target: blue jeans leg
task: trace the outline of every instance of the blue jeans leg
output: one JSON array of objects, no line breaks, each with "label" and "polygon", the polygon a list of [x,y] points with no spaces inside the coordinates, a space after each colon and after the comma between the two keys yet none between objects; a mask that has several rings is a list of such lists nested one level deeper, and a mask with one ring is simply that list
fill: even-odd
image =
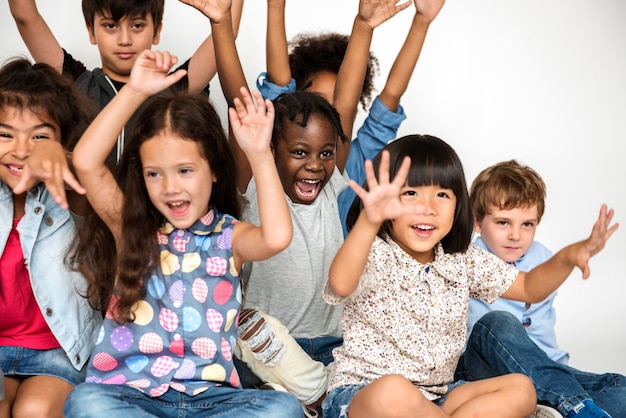
[{"label": "blue jeans leg", "polygon": [[342,345],[343,339],[340,337],[325,336],[327,337],[307,338],[299,338],[295,340],[311,358],[322,363],[326,366],[333,362],[334,359],[332,354],[332,350],[337,347]]},{"label": "blue jeans leg", "polygon": [[303,416],[302,406],[294,396],[284,392],[238,389],[225,386],[213,387],[195,396],[184,394],[171,389],[160,397],[154,398],[126,385],[110,385],[85,383],[76,387],[67,398],[64,407],[65,418],[103,418],[129,416],[134,418],[173,417],[179,418],[194,417],[212,417],[216,416],[233,417],[243,416],[256,418],[269,417],[290,418]]},{"label": "blue jeans leg", "polygon": [[597,405],[613,417],[626,417],[626,377],[623,375],[611,373],[598,374],[581,371],[570,367],[570,372],[576,379]]},{"label": "blue jeans leg", "polygon": [[466,350],[459,362],[457,369],[458,378],[469,380],[478,380],[510,373],[522,373],[530,377],[535,386],[539,403],[548,405],[559,410],[564,417],[579,403],[592,398],[572,373],[572,368],[552,360],[531,340],[519,320],[509,313],[501,311],[493,311],[483,316],[475,325],[470,335]]}]

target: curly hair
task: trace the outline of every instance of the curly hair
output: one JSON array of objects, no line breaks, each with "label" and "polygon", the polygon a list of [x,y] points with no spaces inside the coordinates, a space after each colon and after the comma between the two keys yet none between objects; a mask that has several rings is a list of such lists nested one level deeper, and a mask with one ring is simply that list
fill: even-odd
[{"label": "curly hair", "polygon": [[287,123],[296,123],[303,127],[307,126],[308,119],[311,114],[318,114],[330,121],[341,141],[344,143],[350,139],[344,134],[339,116],[335,108],[320,95],[311,92],[298,90],[290,93],[284,93],[278,96],[274,102],[275,112],[275,116],[272,137],[272,145],[276,150],[278,141],[284,139],[284,133]]},{"label": "curly hair", "polygon": [[[315,74],[326,71],[334,74],[338,73],[346,51],[349,39],[348,35],[336,33],[323,33],[319,34],[303,33],[295,36],[289,43],[289,60],[292,76],[295,80],[297,89],[301,90],[306,88]],[[374,78],[377,74],[379,69],[378,59],[370,52],[367,68],[360,100],[363,109],[367,110],[371,102],[374,89]]]},{"label": "curly hair", "polygon": [[6,62],[0,71],[0,110],[10,106],[19,109],[26,109],[52,120],[59,126],[61,143],[65,149],[69,150],[73,149],[81,134],[95,114],[95,108],[86,96],[76,88],[70,80],[60,74],[52,67],[43,63],[31,63],[28,59],[21,57],[14,57]]}]

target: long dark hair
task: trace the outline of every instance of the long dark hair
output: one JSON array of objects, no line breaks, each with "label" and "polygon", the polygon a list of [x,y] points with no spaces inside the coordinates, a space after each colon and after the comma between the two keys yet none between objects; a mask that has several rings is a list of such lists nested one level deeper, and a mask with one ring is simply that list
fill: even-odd
[{"label": "long dark hair", "polygon": [[[405,157],[410,157],[411,165],[407,179],[407,185],[412,186],[438,185],[453,191],[457,198],[452,229],[441,241],[444,251],[448,253],[463,252],[467,250],[471,241],[473,226],[473,216],[462,163],[453,148],[441,139],[428,135],[408,135],[393,141],[383,148],[390,153],[390,165],[389,174],[391,179],[395,177]],[[353,227],[363,206],[357,195],[347,215],[347,226],[349,230]],[[382,238],[391,234],[391,221],[385,221],[377,235]],[[377,177],[381,159],[381,153],[372,161]],[[366,183],[363,187],[367,188]]]},{"label": "long dark hair", "polygon": [[[131,307],[145,295],[144,277],[154,270],[159,258],[156,236],[164,221],[163,216],[151,202],[145,184],[139,151],[143,143],[164,131],[179,138],[196,142],[203,156],[207,161],[217,180],[213,185],[209,206],[224,214],[239,218],[242,210],[240,197],[236,189],[234,156],[218,115],[213,106],[204,95],[184,92],[152,97],[145,105],[138,116],[116,172],[116,177],[124,195],[121,230],[122,242],[118,243],[117,254],[112,235],[108,233],[109,242],[98,242],[96,248],[91,250],[91,268],[96,268],[93,278],[93,296],[104,304],[115,303],[114,316],[119,323],[133,321]],[[92,259],[97,254],[104,258],[104,264]]]}]

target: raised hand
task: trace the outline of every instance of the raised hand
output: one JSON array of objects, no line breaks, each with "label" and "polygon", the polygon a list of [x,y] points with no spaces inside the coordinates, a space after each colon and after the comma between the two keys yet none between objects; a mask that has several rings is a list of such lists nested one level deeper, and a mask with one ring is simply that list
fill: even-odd
[{"label": "raised hand", "polygon": [[212,22],[217,23],[221,22],[225,18],[230,19],[230,13],[232,4],[232,0],[178,0],[183,3],[195,8],[209,18]]},{"label": "raised hand", "polygon": [[350,185],[355,192],[360,198],[363,204],[363,210],[367,218],[370,223],[381,223],[386,220],[395,218],[402,215],[414,212],[415,208],[411,205],[403,205],[400,199],[400,192],[406,181],[410,166],[410,158],[406,156],[394,179],[390,182],[389,173],[389,151],[382,151],[378,180],[376,179],[372,162],[368,159],[365,163],[366,177],[369,190],[365,190],[352,180],[350,181]]},{"label": "raised hand", "polygon": [[261,154],[269,151],[273,127],[274,117],[274,106],[270,100],[263,100],[261,94],[256,90],[252,93],[257,104],[256,107],[250,94],[246,88],[242,87],[240,91],[243,99],[234,98],[234,108],[229,108],[229,118],[231,127],[238,144],[248,157],[254,154]]},{"label": "raised hand", "polygon": [[141,52],[133,66],[127,86],[135,92],[149,96],[153,95],[164,90],[182,79],[187,72],[184,70],[179,70],[171,74],[168,74],[170,70],[178,61],[177,57],[166,51],[160,51],[146,50]]},{"label": "raised hand", "polygon": [[601,207],[598,219],[594,225],[590,237],[582,242],[577,253],[576,265],[583,271],[583,279],[589,278],[590,272],[589,262],[590,258],[599,252],[604,248],[606,243],[611,236],[619,227],[618,223],[611,225],[611,222],[614,215],[614,209],[608,209],[604,203]]},{"label": "raised hand", "polygon": [[69,205],[67,200],[65,188],[66,184],[80,194],[84,194],[85,190],[74,176],[70,169],[65,151],[59,142],[53,140],[37,141],[28,158],[24,162],[24,166],[20,180],[13,190],[14,194],[20,194],[26,191],[28,184],[32,184],[33,179],[44,182],[47,189],[57,203],[64,209],[68,209]]},{"label": "raised hand", "polygon": [[403,2],[398,0],[360,0],[359,5],[359,9],[357,18],[361,20],[371,28],[375,28],[411,5],[411,0],[407,0]]},{"label": "raised hand", "polygon": [[430,23],[433,21],[440,11],[444,4],[446,0],[414,0],[416,10],[416,14],[420,15],[423,19]]}]

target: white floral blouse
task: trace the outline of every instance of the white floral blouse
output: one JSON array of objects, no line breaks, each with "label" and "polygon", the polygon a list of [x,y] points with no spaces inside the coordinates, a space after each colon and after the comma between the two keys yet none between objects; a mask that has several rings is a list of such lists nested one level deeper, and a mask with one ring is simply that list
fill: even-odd
[{"label": "white floral blouse", "polygon": [[332,304],[344,302],[342,325],[344,345],[334,350],[334,366],[328,390],[349,385],[367,384],[384,375],[399,373],[415,383],[428,399],[434,400],[447,392],[447,385],[452,382],[455,369],[465,342],[469,300],[471,296],[491,303],[503,294],[516,278],[518,270],[491,254],[472,244],[465,253],[445,254],[441,245],[437,245],[434,262],[420,264],[388,237],[386,241],[377,237],[373,244],[356,292],[344,299],[334,294],[327,282],[324,292],[325,301]]}]

